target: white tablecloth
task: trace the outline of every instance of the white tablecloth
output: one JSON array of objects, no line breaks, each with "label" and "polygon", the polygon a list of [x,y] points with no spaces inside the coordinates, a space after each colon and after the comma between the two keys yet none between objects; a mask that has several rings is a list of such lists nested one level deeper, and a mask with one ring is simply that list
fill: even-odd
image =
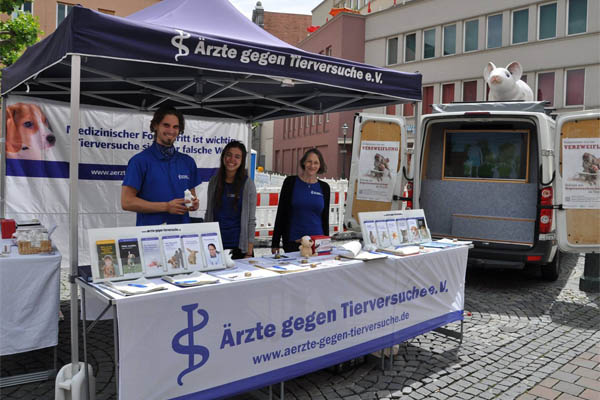
[{"label": "white tablecloth", "polygon": [[[0,256],[0,355],[9,355],[58,345],[58,320],[60,296],[60,271],[61,255],[55,250],[54,254],[46,255],[19,255],[16,246],[11,246],[11,253],[7,256]],[[2,240],[0,250],[4,249],[4,244],[10,244],[10,240]]]},{"label": "white tablecloth", "polygon": [[175,397],[220,398],[285,380],[361,355],[392,345],[462,318],[464,303],[464,282],[468,248],[460,247],[402,258],[398,257],[366,262],[351,262],[335,267],[319,267],[303,272],[182,289],[173,286],[164,291],[127,297],[115,295],[118,321],[119,358],[119,398],[130,400],[162,399]]}]

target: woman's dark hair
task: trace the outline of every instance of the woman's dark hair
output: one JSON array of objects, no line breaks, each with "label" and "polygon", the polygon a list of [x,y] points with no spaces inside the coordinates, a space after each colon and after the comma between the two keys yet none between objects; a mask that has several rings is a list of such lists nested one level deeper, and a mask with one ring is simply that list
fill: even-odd
[{"label": "woman's dark hair", "polygon": [[247,151],[245,145],[239,141],[230,141],[221,152],[219,170],[218,168],[215,196],[215,210],[218,210],[221,206],[221,201],[225,185],[226,172],[224,162],[225,155],[229,152],[230,149],[235,148],[239,149],[242,153],[242,157],[240,165],[235,174],[233,183],[232,184],[233,193],[235,198],[234,205],[234,210],[237,210],[240,194],[247,175],[245,164],[246,164]]},{"label": "woman's dark hair", "polygon": [[[156,110],[150,123],[150,132],[156,133],[156,127],[160,124],[166,115],[173,115],[178,118],[179,126],[179,133],[183,133],[185,128],[185,124],[184,117],[182,113],[171,106],[163,106]],[[153,134],[153,140],[156,141],[156,134]]]},{"label": "woman's dark hair", "polygon": [[326,172],[327,171],[327,167],[322,154],[321,153],[317,148],[312,148],[308,150],[304,153],[304,154],[300,160],[300,167],[304,170],[305,170],[305,166],[304,165],[309,154],[311,153],[315,154],[318,158],[319,159],[320,167],[318,171],[317,172],[318,174],[322,174]]}]

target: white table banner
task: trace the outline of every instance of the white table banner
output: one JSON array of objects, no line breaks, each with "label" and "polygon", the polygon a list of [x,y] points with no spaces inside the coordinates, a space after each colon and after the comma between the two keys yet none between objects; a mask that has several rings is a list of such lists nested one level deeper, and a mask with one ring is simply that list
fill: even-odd
[{"label": "white table banner", "polygon": [[352,264],[272,277],[124,298],[117,301],[120,358],[119,395],[120,399],[216,398],[250,390],[305,374],[400,342],[462,318],[464,303],[464,282],[468,248],[460,247],[429,254]]}]

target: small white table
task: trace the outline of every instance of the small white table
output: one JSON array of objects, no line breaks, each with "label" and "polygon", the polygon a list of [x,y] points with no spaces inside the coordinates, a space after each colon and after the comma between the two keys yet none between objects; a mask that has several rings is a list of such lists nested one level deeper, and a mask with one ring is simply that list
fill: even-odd
[{"label": "small white table", "polygon": [[[58,342],[58,327],[60,295],[60,273],[61,255],[56,249],[53,254],[19,255],[17,246],[10,246],[10,254],[1,254],[0,259],[0,356],[10,355],[45,348],[56,346]],[[8,386],[47,379],[55,374],[55,370],[10,377],[0,378],[0,387]],[[0,245],[0,251],[4,250],[5,246],[11,244],[12,240],[1,240]]]}]

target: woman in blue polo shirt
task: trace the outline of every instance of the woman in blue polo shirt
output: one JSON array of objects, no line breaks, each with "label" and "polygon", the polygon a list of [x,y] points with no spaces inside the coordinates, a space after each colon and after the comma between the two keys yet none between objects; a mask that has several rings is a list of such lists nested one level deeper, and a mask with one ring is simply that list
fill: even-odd
[{"label": "woman in blue polo shirt", "polygon": [[253,256],[253,250],[256,221],[255,216],[257,196],[254,182],[248,177],[245,165],[247,153],[244,144],[238,141],[232,141],[226,145],[221,154],[220,165],[217,173],[209,180],[207,199],[207,210],[205,216],[205,222],[218,221],[224,248],[232,250],[232,258],[236,259]]},{"label": "woman in blue polo shirt", "polygon": [[330,187],[326,182],[318,179],[317,175],[326,172],[326,165],[320,150],[313,148],[307,151],[300,160],[301,172],[296,176],[289,176],[285,179],[280,192],[272,242],[272,253],[278,252],[280,245],[280,240],[283,239],[283,249],[287,252],[298,251],[299,241],[302,236],[309,235],[329,235],[329,221]]}]

